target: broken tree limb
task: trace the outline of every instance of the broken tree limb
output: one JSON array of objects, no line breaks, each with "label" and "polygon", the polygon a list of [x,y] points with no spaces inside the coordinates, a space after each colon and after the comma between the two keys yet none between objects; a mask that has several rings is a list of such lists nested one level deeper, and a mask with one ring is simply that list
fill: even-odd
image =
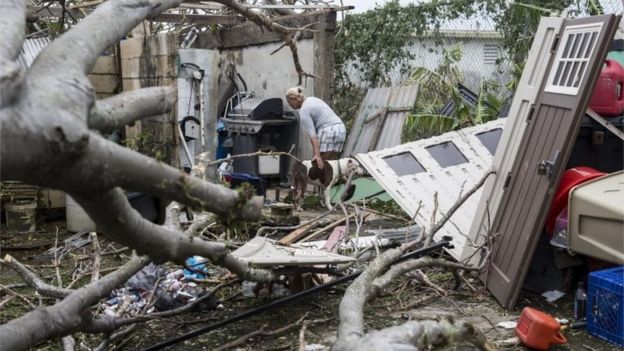
[{"label": "broken tree limb", "polygon": [[388,287],[393,280],[402,275],[413,270],[415,270],[426,267],[440,267],[452,270],[477,271],[481,270],[483,267],[472,267],[456,263],[443,259],[436,259],[429,257],[424,257],[414,260],[410,260],[394,265],[383,275],[375,279],[372,283],[368,293],[375,295],[379,294],[384,289]]},{"label": "broken tree limb", "polygon": [[[262,197],[248,197],[244,194],[217,184],[211,183],[189,175],[175,168],[130,150],[122,146],[110,142],[100,137],[92,137],[89,143],[87,153],[90,159],[82,159],[71,168],[71,172],[66,172],[65,177],[74,180],[77,184],[84,183],[76,175],[85,176],[85,169],[106,174],[98,186],[105,189],[115,186],[119,186],[127,190],[137,191],[159,197],[170,199],[195,208],[200,208],[219,215],[224,219],[229,218],[239,218],[245,220],[257,220],[261,215]],[[93,184],[90,192],[86,196],[93,194]],[[92,159],[98,160],[97,164]]]},{"label": "broken tree limb", "polygon": [[453,320],[447,319],[438,320],[411,321],[407,322],[402,325],[388,328],[378,331],[374,331],[367,334],[356,343],[347,348],[340,348],[332,347],[332,350],[427,350],[436,347],[455,344],[461,341],[469,342],[481,350],[493,351],[497,349],[488,342],[484,335],[468,323],[455,323]]},{"label": "broken tree limb", "polygon": [[308,313],[304,314],[305,315],[295,322],[274,330],[266,331],[266,326],[262,326],[260,329],[247,334],[239,338],[220,346],[213,351],[221,351],[230,350],[242,345],[246,344],[250,339],[260,337],[273,337],[282,335],[300,326],[304,321],[307,317]]},{"label": "broken tree limb", "polygon": [[[83,19],[51,44],[47,49],[42,52],[33,66],[29,75],[39,72],[40,68],[44,68],[52,66],[56,67],[56,72],[46,72],[57,76],[64,75],[77,69],[84,74],[88,74],[98,56],[108,47],[118,41],[146,18],[150,18],[168,9],[180,4],[182,0],[117,0],[105,2],[97,7],[91,14]],[[66,55],[69,51],[72,55]]]},{"label": "broken tree limb", "polygon": [[[436,224],[432,225],[426,236],[420,235],[417,239],[398,248],[388,250],[377,257],[347,289],[339,307],[340,322],[337,341],[331,349],[338,350],[355,350],[369,347],[369,345],[361,342],[373,343],[376,338],[365,337],[364,318],[364,307],[367,302],[378,294],[384,287],[388,285],[397,277],[410,270],[424,267],[427,263],[443,265],[447,268],[456,269],[464,266],[449,262],[434,261],[430,258],[423,258],[402,263],[391,268],[386,272],[387,268],[396,261],[405,252],[424,241],[428,237],[432,237],[467,199],[482,186],[489,175],[495,172],[490,169],[475,186],[462,196]],[[403,347],[413,346],[417,340],[410,340],[408,336],[418,331],[412,330],[408,327],[399,326],[375,332],[379,340],[384,339],[386,343],[398,342]],[[419,324],[410,324],[415,328],[419,328]],[[481,269],[479,268],[461,268],[465,269]],[[386,330],[388,335],[383,336]]]},{"label": "broken tree limb", "polygon": [[7,287],[2,285],[0,285],[0,288],[2,288],[2,290],[9,293],[25,302],[31,309],[35,309],[36,307],[32,302],[30,299],[23,295],[18,293]]},{"label": "broken tree limb", "polygon": [[230,8],[239,13],[251,21],[272,31],[277,33],[290,48],[292,54],[293,60],[298,77],[298,84],[301,85],[304,77],[308,77],[319,78],[313,74],[305,72],[301,66],[299,58],[297,46],[290,33],[291,31],[287,28],[270,20],[269,18],[261,13],[253,11],[248,7],[234,0],[214,0],[214,2],[220,3]]},{"label": "broken tree limb", "polygon": [[67,335],[89,319],[89,313],[85,313],[86,309],[108,294],[115,288],[124,282],[148,263],[149,259],[145,256],[141,257],[135,256],[118,270],[104,277],[100,280],[74,291],[60,302],[52,306],[37,309],[10,321],[0,326],[0,338],[3,348],[10,350],[24,350],[44,340],[54,337],[61,337]]},{"label": "broken tree limb", "polygon": [[195,300],[190,302],[185,305],[171,310],[146,314],[144,313],[136,316],[124,318],[116,318],[108,316],[102,316],[98,318],[95,318],[85,324],[82,330],[92,333],[109,333],[121,327],[156,319],[174,316],[191,311],[194,307],[211,298],[221,289],[239,281],[240,280],[232,280],[221,283],[211,290]]},{"label": "broken tree limb", "polygon": [[[75,196],[108,237],[149,253],[151,258],[161,261],[168,259],[180,261],[184,255],[206,252],[214,263],[227,267],[244,278],[273,279],[271,272],[253,269],[235,259],[225,245],[197,240],[146,221],[130,207],[118,187],[176,201],[213,212],[228,223],[259,218],[261,199],[254,200],[249,193],[238,192],[191,177],[174,168],[106,140],[87,125],[95,100],[94,89],[87,76],[99,55],[144,19],[179,4],[180,0],[108,0],[44,49],[22,79],[18,70],[10,71],[16,64],[14,60],[22,45],[24,28],[24,1],[4,0],[0,4],[4,15],[13,14],[11,18],[2,17],[1,25],[12,27],[2,33],[12,35],[1,43],[3,49],[0,53],[0,90],[15,94],[11,99],[2,98],[0,120],[0,180],[19,180],[29,184],[58,189]],[[140,268],[132,264],[72,292],[56,305],[33,311],[0,327],[3,349],[24,349],[42,340],[65,335],[89,319],[88,307]]]},{"label": "broken tree limb", "polygon": [[[353,213],[351,214],[350,214],[346,217],[339,219],[315,231],[309,235],[299,241],[303,242],[312,240],[329,230],[334,228],[340,225],[346,221],[348,218],[349,220],[352,218],[357,214]],[[363,217],[366,217],[370,214],[366,213]]]},{"label": "broken tree limb", "polygon": [[57,298],[63,298],[73,292],[73,290],[64,288],[60,288],[44,282],[35,274],[10,255],[6,255],[0,262],[1,263],[13,269],[21,278],[25,282],[42,295]]},{"label": "broken tree limb", "polygon": [[109,132],[121,128],[138,120],[148,117],[170,112],[175,105],[176,98],[175,89],[169,86],[167,87],[151,87],[127,91],[105,99],[97,100],[90,112],[88,119],[88,127],[102,132]]},{"label": "broken tree limb", "polygon": [[90,238],[92,246],[91,254],[92,258],[92,269],[91,282],[95,282],[95,281],[99,280],[100,276],[101,256],[101,251],[96,231],[90,233]]},{"label": "broken tree limb", "polygon": [[[82,206],[99,228],[111,239],[149,255],[156,262],[172,261],[182,263],[189,257],[196,255],[207,257],[214,263],[228,269],[242,278],[266,282],[275,280],[275,275],[271,271],[253,268],[232,256],[226,244],[206,241],[200,238],[188,236],[179,231],[171,230],[164,226],[154,224],[144,219],[137,211],[132,208],[123,192],[119,189],[115,189],[96,199],[84,199],[80,197],[74,197],[78,203]],[[125,235],[129,231],[134,235]]]}]

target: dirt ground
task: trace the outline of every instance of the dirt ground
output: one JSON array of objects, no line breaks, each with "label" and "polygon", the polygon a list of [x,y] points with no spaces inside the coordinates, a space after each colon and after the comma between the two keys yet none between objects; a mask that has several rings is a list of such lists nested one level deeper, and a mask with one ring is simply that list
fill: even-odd
[{"label": "dirt ground", "polygon": [[[371,330],[400,324],[408,320],[447,317],[471,323],[485,334],[490,341],[502,341],[514,337],[513,330],[495,326],[500,322],[517,320],[522,307],[529,306],[543,310],[559,318],[572,320],[572,300],[570,293],[554,303],[549,303],[541,296],[523,291],[514,310],[508,311],[502,308],[476,278],[471,280],[472,289],[465,285],[445,296],[404,277],[399,280],[380,297],[371,302],[366,309],[366,327]],[[259,330],[270,332],[291,325],[290,329],[281,334],[246,338],[242,344],[230,349],[241,350],[299,350],[301,326],[293,324],[306,315],[307,323],[303,337],[307,350],[327,350],[336,337],[338,306],[347,284],[343,284],[236,322],[169,347],[170,350],[214,350],[227,343]],[[218,296],[223,305],[223,309],[189,313],[139,324],[124,341],[115,344],[109,349],[138,350],[219,322],[245,311],[259,307],[272,301],[266,294],[258,297],[244,297],[239,284],[219,290]],[[39,223],[39,232],[29,234],[10,233],[2,226],[1,247],[2,255],[9,254],[17,258],[50,283],[56,284],[56,270],[52,262],[54,257],[44,253],[56,244],[57,233],[59,243],[71,235],[64,230],[62,220]],[[2,290],[0,297],[0,324],[28,311],[27,301],[35,306],[52,304],[54,300],[38,298],[31,288],[18,285],[21,281],[13,271],[3,266],[0,275]],[[88,245],[65,255],[58,269],[64,286],[75,280],[73,287],[85,284],[89,279]],[[553,350],[620,350],[614,346],[587,334],[583,329],[573,330],[564,325],[563,333],[568,340],[567,344],[553,347]],[[452,274],[442,271],[428,271],[429,279],[449,290],[453,285]],[[103,271],[121,265],[127,258],[128,252],[103,257]],[[78,341],[93,347],[99,343],[99,337],[79,333],[75,335]],[[51,340],[36,347],[37,350],[62,350],[61,340]],[[117,245],[100,238],[103,252],[119,249]],[[510,345],[499,348],[506,350],[526,350],[522,345]],[[468,345],[460,345],[451,349],[467,349]],[[398,222],[386,221],[381,223],[390,226]]]}]

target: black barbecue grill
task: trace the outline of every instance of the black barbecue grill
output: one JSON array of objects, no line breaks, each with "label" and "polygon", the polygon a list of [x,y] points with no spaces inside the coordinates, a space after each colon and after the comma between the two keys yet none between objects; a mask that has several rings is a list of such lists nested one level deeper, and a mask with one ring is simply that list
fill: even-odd
[{"label": "black barbecue grill", "polygon": [[[274,98],[262,99],[253,97],[237,98],[238,104],[229,108],[226,117],[222,119],[227,130],[233,139],[233,155],[245,154],[260,151],[277,151],[288,152],[296,137],[296,128],[295,119],[284,118],[283,103],[282,98]],[[275,177],[285,178],[288,160],[284,157],[278,156],[258,156],[254,157],[235,158],[233,164],[233,171],[250,174],[266,178]]]}]

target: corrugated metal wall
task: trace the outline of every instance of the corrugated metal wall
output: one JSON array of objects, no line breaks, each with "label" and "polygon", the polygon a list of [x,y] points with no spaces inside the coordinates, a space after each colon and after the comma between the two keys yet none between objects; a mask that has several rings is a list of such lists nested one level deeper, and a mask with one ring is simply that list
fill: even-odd
[{"label": "corrugated metal wall", "polygon": [[400,144],[401,131],[407,115],[414,105],[418,91],[418,85],[369,89],[354,123],[349,133],[345,147],[342,153],[343,157],[371,151],[379,150],[395,146]]},{"label": "corrugated metal wall", "polygon": [[22,49],[20,54],[17,60],[20,65],[24,70],[31,66],[35,59],[42,50],[50,44],[51,40],[47,37],[40,37],[42,38],[27,39],[24,41]]}]

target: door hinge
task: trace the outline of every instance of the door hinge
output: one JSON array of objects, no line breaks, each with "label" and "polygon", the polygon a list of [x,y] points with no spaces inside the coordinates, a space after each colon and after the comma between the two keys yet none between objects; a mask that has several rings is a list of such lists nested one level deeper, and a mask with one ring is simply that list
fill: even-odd
[{"label": "door hinge", "polygon": [[503,189],[504,190],[506,190],[508,187],[510,183],[512,176],[511,177],[511,172],[508,172],[504,182]]},{"label": "door hinge", "polygon": [[551,48],[551,52],[555,52],[556,48],[557,49],[560,39],[560,35],[556,35],[553,41],[552,47]]},{"label": "door hinge", "polygon": [[529,112],[527,116],[527,120],[526,120],[527,122],[531,122],[532,120],[535,108],[535,106],[536,105],[532,104]]}]

